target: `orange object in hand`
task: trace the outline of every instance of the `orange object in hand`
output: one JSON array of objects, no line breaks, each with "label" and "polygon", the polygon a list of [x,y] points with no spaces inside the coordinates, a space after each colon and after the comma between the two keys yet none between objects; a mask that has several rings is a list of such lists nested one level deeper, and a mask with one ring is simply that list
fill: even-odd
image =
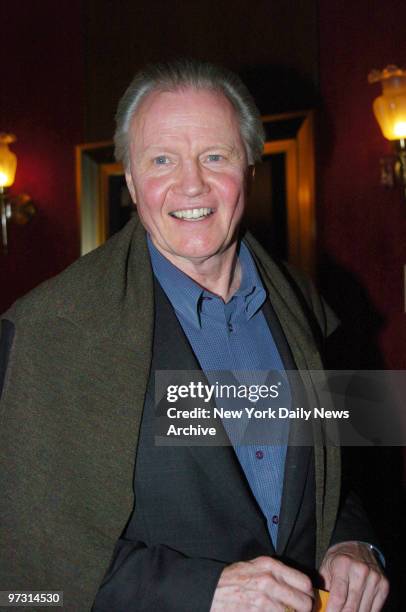
[{"label": "orange object in hand", "polygon": [[325,612],[327,607],[327,604],[329,596],[329,592],[325,591],[321,589],[315,589],[315,602],[313,610],[313,612]]}]

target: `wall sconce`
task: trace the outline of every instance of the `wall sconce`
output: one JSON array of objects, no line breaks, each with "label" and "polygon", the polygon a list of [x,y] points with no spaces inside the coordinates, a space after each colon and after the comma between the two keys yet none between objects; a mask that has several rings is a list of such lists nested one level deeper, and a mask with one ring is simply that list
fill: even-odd
[{"label": "wall sconce", "polygon": [[395,147],[395,154],[381,158],[381,183],[386,186],[393,187],[397,181],[403,188],[404,195],[406,199],[406,70],[401,69],[394,65],[390,65],[381,71],[376,70],[371,71],[368,76],[369,83],[381,82],[382,88],[382,95],[375,99],[373,105],[374,114],[385,138],[393,142]]},{"label": "wall sconce", "polygon": [[9,189],[13,184],[15,176],[17,164],[17,157],[9,148],[9,144],[15,142],[16,138],[13,134],[0,133],[0,204],[1,226],[1,242],[4,255],[8,253],[8,222],[12,221],[18,224],[25,224],[32,218],[36,211],[30,197],[26,194],[21,194],[14,196],[9,193]]}]

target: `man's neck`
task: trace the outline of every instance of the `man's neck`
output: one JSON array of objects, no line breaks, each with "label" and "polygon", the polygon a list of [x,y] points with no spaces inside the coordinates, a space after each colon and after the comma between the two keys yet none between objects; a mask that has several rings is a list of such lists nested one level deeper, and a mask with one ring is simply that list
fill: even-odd
[{"label": "man's neck", "polygon": [[220,297],[227,303],[238,289],[240,287],[242,274],[241,265],[238,259],[237,250],[237,244],[233,243],[225,252],[218,254],[206,259],[192,260],[174,255],[170,253],[163,252],[157,247],[161,252],[169,261],[197,283],[203,288]]}]

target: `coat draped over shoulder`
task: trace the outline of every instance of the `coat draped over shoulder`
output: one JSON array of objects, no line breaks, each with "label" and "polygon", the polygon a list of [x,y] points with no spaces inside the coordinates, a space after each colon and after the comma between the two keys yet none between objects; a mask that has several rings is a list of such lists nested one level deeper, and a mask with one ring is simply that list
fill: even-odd
[{"label": "coat draped over shoulder", "polygon": [[[0,405],[0,579],[3,590],[63,590],[67,608],[72,612],[89,610],[110,561],[114,546],[122,531],[134,506],[133,478],[138,436],[151,362],[154,313],[153,278],[144,229],[136,217],[105,244],[76,262],[56,278],[46,282],[17,302],[3,317],[3,328],[11,342]],[[335,326],[334,319],[310,284],[280,269],[250,235],[244,238],[252,252],[292,352],[297,368],[304,371],[321,369],[320,344]],[[320,561],[330,541],[338,510],[340,483],[340,461],[338,448],[323,446],[323,431],[317,427],[314,431],[316,483],[317,556]]]}]

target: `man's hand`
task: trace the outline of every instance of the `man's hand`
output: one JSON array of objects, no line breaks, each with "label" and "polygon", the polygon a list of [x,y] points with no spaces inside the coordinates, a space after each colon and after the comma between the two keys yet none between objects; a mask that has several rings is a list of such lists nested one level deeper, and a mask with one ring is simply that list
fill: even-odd
[{"label": "man's hand", "polygon": [[325,581],[325,587],[330,593],[326,612],[378,612],[382,608],[389,591],[389,584],[382,571],[373,553],[366,544],[357,542],[343,542],[329,548],[321,565],[320,572]]},{"label": "man's hand", "polygon": [[240,562],[229,565],[222,572],[212,601],[211,612],[284,612],[289,607],[298,612],[312,612],[314,594],[310,579],[304,574],[287,566],[279,561],[270,557],[263,556],[246,562]]}]

